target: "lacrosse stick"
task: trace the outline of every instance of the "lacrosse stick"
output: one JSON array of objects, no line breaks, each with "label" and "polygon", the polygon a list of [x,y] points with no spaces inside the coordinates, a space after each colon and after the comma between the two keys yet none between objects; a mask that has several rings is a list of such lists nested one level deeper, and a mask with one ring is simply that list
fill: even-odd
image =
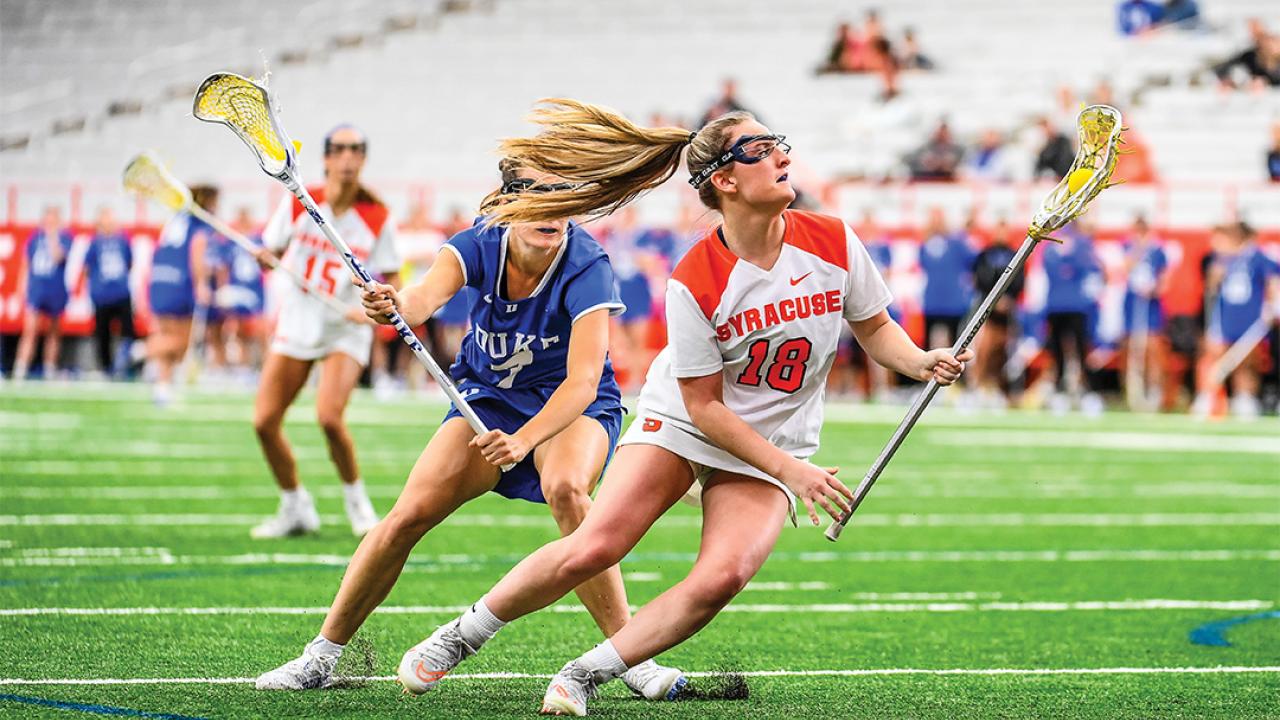
[{"label": "lacrosse stick", "polygon": [[1216,389],[1224,384],[1228,376],[1246,360],[1257,346],[1266,338],[1273,320],[1264,311],[1264,315],[1254,322],[1245,332],[1212,366],[1209,374]]},{"label": "lacrosse stick", "polygon": [[[216,73],[206,78],[195,94],[192,113],[199,120],[226,125],[250,148],[264,172],[282,183],[297,199],[344,261],[349,270],[369,292],[375,287],[372,277],[355,257],[349,246],[337,233],[320,212],[312,197],[302,184],[296,168],[295,146],[280,123],[274,97],[264,85],[232,73]],[[450,376],[441,369],[397,311],[393,309],[385,314],[400,336],[444,391],[448,397],[477,434],[488,433],[488,428],[461,395]],[[503,465],[503,471],[509,470],[515,465]]]},{"label": "lacrosse stick", "polygon": [[[1108,105],[1093,105],[1083,109],[1077,119],[1080,147],[1070,170],[1044,200],[1029,227],[1024,242],[970,320],[950,351],[956,356],[968,347],[993,308],[1040,241],[1051,238],[1050,234],[1085,212],[1088,204],[1104,189],[1114,183],[1109,182],[1118,157],[1122,124],[1120,112]],[[826,529],[825,536],[832,541],[836,540],[940,387],[936,380],[931,379],[912,404],[907,413],[858,486],[846,512]]]},{"label": "lacrosse stick", "polygon": [[[124,189],[135,194],[158,202],[175,211],[185,210],[211,226],[219,233],[247,252],[256,256],[257,247],[246,237],[194,202],[189,189],[182,182],[172,175],[154,153],[147,151],[134,157],[126,167],[123,176]],[[316,297],[335,313],[345,318],[350,309],[332,296],[308,285],[302,275],[281,263],[273,254],[267,262],[272,269],[282,271],[305,293]]]}]

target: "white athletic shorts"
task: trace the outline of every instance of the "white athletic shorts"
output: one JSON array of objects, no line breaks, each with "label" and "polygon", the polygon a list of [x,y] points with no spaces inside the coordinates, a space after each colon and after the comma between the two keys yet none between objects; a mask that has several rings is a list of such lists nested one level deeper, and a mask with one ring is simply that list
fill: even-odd
[{"label": "white athletic shorts", "polygon": [[357,324],[338,317],[321,302],[308,296],[294,295],[286,300],[281,307],[271,345],[271,351],[299,360],[319,360],[335,352],[341,352],[353,358],[363,367],[369,365],[373,335],[373,327],[365,324]]},{"label": "white athletic shorts", "polygon": [[720,448],[699,433],[682,427],[683,423],[647,409],[642,405],[636,409],[636,419],[619,440],[618,445],[651,445],[663,448],[688,461],[696,480],[682,500],[696,507],[700,507],[702,486],[717,471],[726,471],[762,480],[781,489],[788,499],[791,523],[796,526],[796,497],[783,483]]}]

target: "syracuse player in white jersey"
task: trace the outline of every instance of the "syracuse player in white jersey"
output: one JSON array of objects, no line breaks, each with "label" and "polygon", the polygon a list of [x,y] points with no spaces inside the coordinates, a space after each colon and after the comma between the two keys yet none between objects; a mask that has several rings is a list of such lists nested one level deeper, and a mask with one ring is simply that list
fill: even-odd
[{"label": "syracuse player in white jersey", "polygon": [[[817,450],[826,380],[835,355],[841,323],[847,322],[871,358],[892,370],[923,380],[954,383],[973,354],[919,349],[887,313],[891,295],[858,237],[838,219],[786,209],[796,196],[788,180],[789,146],[747,113],[735,112],[712,121],[695,134],[676,128],[640,128],[610,111],[568,100],[553,100],[533,116],[545,128],[537,137],[505,141],[503,151],[529,165],[584,185],[575,190],[521,198],[495,211],[501,222],[532,221],[560,214],[593,216],[612,211],[671,176],[688,146],[687,166],[704,205],[722,213],[725,222],[696,245],[675,269],[667,294],[669,342],[648,375],[634,423],[623,438],[594,505],[576,531],[527,557],[471,608],[414,649],[416,660],[438,680],[509,621],[550,605],[587,578],[620,561],[663,513],[688,492],[700,495],[703,515],[702,545],[690,574],[643,608],[610,639],[565,665],[552,680],[543,700],[544,713],[584,715],[599,685],[688,639],[707,623],[746,585],[767,558],[787,517],[794,518],[797,497],[816,526],[818,505],[834,517],[847,507],[850,491],[833,473],[806,461]],[[419,682],[409,688],[423,692],[436,684]],[[448,647],[462,636],[468,647]]]},{"label": "syracuse player in white jersey", "polygon": [[[282,494],[278,512],[253,529],[254,538],[273,538],[317,531],[320,523],[313,500],[298,480],[296,463],[282,427],[285,412],[297,396],[315,363],[322,364],[316,400],[316,414],[343,485],[346,511],[354,534],[361,537],[378,522],[359,474],[354,445],[343,418],[350,395],[370,357],[374,327],[359,307],[359,296],[340,257],[296,199],[286,197],[263,231],[264,253],[284,253],[281,262],[304,277],[309,287],[332,295],[352,309],[347,317],[339,317],[322,302],[291,283],[281,285],[281,303],[275,331],[262,372],[254,411],[254,425],[265,456]],[[349,245],[361,263],[389,283],[398,285],[399,258],[394,247],[394,224],[385,205],[360,182],[368,144],[362,131],[344,124],[326,135],[324,149],[325,185],[311,190],[320,210]]]}]

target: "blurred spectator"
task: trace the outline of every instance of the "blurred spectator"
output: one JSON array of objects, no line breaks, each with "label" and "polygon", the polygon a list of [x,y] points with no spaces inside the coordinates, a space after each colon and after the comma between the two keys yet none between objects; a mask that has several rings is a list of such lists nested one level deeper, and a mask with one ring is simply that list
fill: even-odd
[{"label": "blurred spectator", "polygon": [[869,44],[878,39],[883,39],[885,36],[883,25],[876,9],[868,9],[864,18],[863,33],[863,41]]},{"label": "blurred spectator", "polygon": [[932,70],[936,68],[934,61],[920,51],[919,45],[913,28],[909,27],[904,31],[902,49],[898,55],[898,67],[903,70]]},{"label": "blurred spectator", "polygon": [[1150,30],[1161,21],[1163,13],[1163,7],[1152,0],[1122,0],[1117,6],[1117,21],[1120,34],[1130,36],[1141,34]]},{"label": "blurred spectator", "polygon": [[972,291],[971,275],[975,253],[965,233],[948,231],[944,210],[940,206],[930,208],[919,256],[920,268],[925,277],[922,308],[925,322],[925,341],[928,347],[951,346],[959,334],[961,322],[970,308]]},{"label": "blurred spectator", "polygon": [[65,277],[66,262],[72,243],[72,235],[63,225],[59,208],[50,205],[45,210],[41,225],[32,233],[26,248],[27,266],[19,296],[25,297],[26,310],[16,355],[13,376],[18,382],[25,378],[34,355],[37,336],[44,332],[43,356],[44,380],[53,380],[57,367],[61,344],[61,319],[69,298]]},{"label": "blurred spectator", "polygon": [[850,73],[863,71],[863,64],[861,58],[864,46],[860,36],[852,24],[847,22],[842,22],[837,29],[836,37],[829,50],[824,64],[818,68],[817,74],[838,73]]},{"label": "blurred spectator", "polygon": [[[119,227],[112,210],[104,207],[99,213],[94,234],[84,260],[84,272],[88,278],[89,295],[95,312],[94,336],[100,370],[118,379],[123,378],[128,365],[129,350],[135,335],[129,278],[133,259],[129,239]],[[119,338],[119,349],[113,353],[112,346],[114,338]]]},{"label": "blurred spectator", "polygon": [[1268,87],[1280,87],[1280,36],[1266,32],[1258,22],[1254,20],[1251,24],[1251,34],[1255,41],[1252,46],[1214,67],[1214,71],[1223,87],[1234,88],[1245,86],[1258,90]]},{"label": "blurred spectator", "polygon": [[1086,288],[1088,276],[1101,273],[1101,266],[1094,253],[1092,237],[1075,223],[1057,234],[1062,243],[1048,243],[1042,255],[1042,265],[1048,283],[1045,307],[1048,330],[1047,346],[1054,359],[1056,376],[1054,397],[1051,401],[1051,409],[1060,413],[1068,410],[1068,345],[1072,350],[1076,366],[1081,370],[1080,385],[1084,392],[1080,408],[1088,415],[1099,415],[1102,410],[1101,398],[1095,392],[1097,385],[1094,372],[1087,361],[1091,343],[1089,317],[1095,305]]},{"label": "blurred spectator", "polygon": [[963,155],[963,149],[953,140],[948,123],[943,119],[934,131],[928,141],[908,157],[908,164],[913,180],[948,181],[955,180],[956,172]]},{"label": "blurred spectator", "polygon": [[1272,145],[1266,156],[1267,167],[1269,176],[1272,182],[1280,182],[1280,122],[1276,122],[1272,128]]},{"label": "blurred spectator", "polygon": [[1039,125],[1043,140],[1041,148],[1038,152],[1032,175],[1038,178],[1048,176],[1055,180],[1059,180],[1069,171],[1075,156],[1075,152],[1072,140],[1055,127],[1051,119],[1046,116],[1041,118]]},{"label": "blurred spectator", "polygon": [[1200,27],[1199,7],[1196,0],[1167,0],[1162,11],[1162,25],[1175,25],[1182,29],[1196,29]]},{"label": "blurred spectator", "polygon": [[[1007,361],[1014,313],[1024,286],[1025,274],[1021,270],[1012,278],[1005,292],[995,304],[976,340],[974,370],[980,406],[997,409],[1007,406],[1003,395],[1007,388],[1007,379],[1003,371]],[[994,288],[1017,251],[1012,246],[1014,231],[1002,217],[992,232],[990,244],[975,256],[972,266],[975,304],[982,301]]]},{"label": "blurred spectator", "polygon": [[[715,119],[731,112],[740,111],[753,112],[738,101],[736,81],[732,78],[727,78],[722,81],[721,94],[704,112],[699,122],[700,127]],[[761,119],[757,115],[757,120]]]},{"label": "blurred spectator", "polygon": [[1004,139],[1000,131],[994,128],[984,130],[976,146],[967,154],[965,162],[961,169],[961,175],[964,179],[990,181],[1008,181],[1014,179],[1015,173],[1009,161],[1010,157],[1004,146]]},{"label": "blurred spectator", "polygon": [[897,72],[899,68],[898,60],[893,51],[892,45],[888,39],[881,36],[873,39],[868,42],[866,55],[865,70],[871,73],[888,74]]}]

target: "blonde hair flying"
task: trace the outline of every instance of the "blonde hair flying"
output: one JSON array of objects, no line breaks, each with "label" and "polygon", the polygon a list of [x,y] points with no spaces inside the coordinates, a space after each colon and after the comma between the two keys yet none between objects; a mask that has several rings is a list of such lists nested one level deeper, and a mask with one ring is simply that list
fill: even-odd
[{"label": "blonde hair flying", "polygon": [[[555,98],[541,101],[528,118],[543,129],[533,137],[503,139],[500,145],[501,156],[515,165],[553,174],[579,185],[574,189],[540,193],[523,193],[504,198],[494,197],[485,209],[492,224],[538,222],[570,217],[596,218],[612,213],[670,178],[678,168],[683,149],[689,145],[687,164],[691,176],[720,155],[732,127],[753,117],[747,112],[734,112],[712,121],[696,133],[677,127],[646,128],[637,125],[613,110],[571,99]],[[709,208],[718,209],[720,203],[710,182],[699,187],[699,197]]]}]

